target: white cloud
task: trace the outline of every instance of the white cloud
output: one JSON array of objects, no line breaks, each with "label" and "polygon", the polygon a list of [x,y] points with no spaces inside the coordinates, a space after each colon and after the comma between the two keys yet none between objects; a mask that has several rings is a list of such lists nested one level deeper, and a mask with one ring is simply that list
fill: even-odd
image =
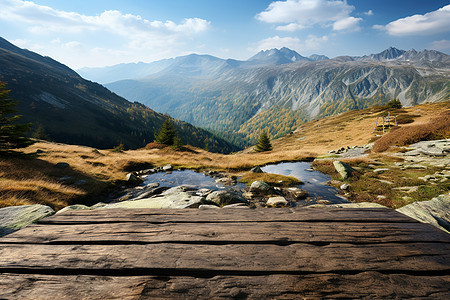
[{"label": "white cloud", "polygon": [[323,45],[326,44],[329,39],[329,37],[327,36],[318,37],[313,35],[309,35],[305,41],[305,43],[304,48],[308,50],[317,50],[321,48],[322,48]]},{"label": "white cloud", "polygon": [[258,42],[256,47],[254,50],[258,51],[276,48],[280,48],[285,47],[292,49],[300,49],[302,45],[300,39],[293,37],[283,37],[275,36],[260,41]]},{"label": "white cloud", "polygon": [[[316,24],[329,25],[332,23],[336,24],[336,22],[349,22],[348,18],[352,18],[353,25],[358,19],[358,22],[362,19],[358,18],[354,18],[349,15],[355,9],[354,6],[347,4],[346,0],[287,0],[285,1],[276,1],[271,3],[266,10],[256,15],[256,18],[261,21],[269,23],[276,23],[287,24],[287,25],[275,27],[277,30],[292,31],[306,28]],[[337,24],[338,28],[344,26]]]},{"label": "white cloud", "polygon": [[435,41],[431,43],[430,48],[433,49],[441,51],[450,51],[450,40],[445,40],[445,39],[443,40]]},{"label": "white cloud", "polygon": [[298,24],[296,23],[289,23],[291,24],[281,26],[277,26],[276,29],[276,30],[285,31],[290,31],[290,32],[307,28],[307,26]]},{"label": "white cloud", "polygon": [[40,5],[32,1],[14,0],[0,0],[0,19],[18,27],[25,27],[28,32],[32,34],[27,40],[17,40],[18,45],[54,58],[73,67],[112,65],[120,62],[151,61],[179,55],[180,49],[189,44],[189,49],[183,50],[195,51],[195,46],[193,42],[198,35],[210,29],[211,25],[209,21],[199,18],[186,18],[180,21],[164,20],[149,20],[139,15],[123,13],[116,10],[105,11],[97,15],[87,15],[76,12],[61,11],[51,7]]},{"label": "white cloud", "polygon": [[1,2],[7,2],[3,6],[0,15],[0,19],[23,22],[31,24],[33,32],[46,32],[50,31],[63,32],[79,32],[83,30],[104,30],[123,35],[153,33],[159,31],[188,34],[202,32],[209,28],[210,22],[199,18],[186,18],[179,24],[169,20],[164,22],[156,20],[152,21],[145,19],[138,15],[124,14],[116,10],[109,10],[95,16],[90,16],[81,14],[74,12],[68,12],[57,10],[47,6],[38,5],[31,1],[13,0],[4,0]]},{"label": "white cloud", "polygon": [[375,25],[374,28],[386,30],[389,34],[394,36],[417,35],[427,35],[445,32],[450,32],[450,4],[435,11],[427,13],[423,15],[415,15],[400,19],[392,22],[384,26],[380,25]]},{"label": "white cloud", "polygon": [[286,47],[297,51],[302,52],[310,50],[316,50],[321,48],[330,38],[327,36],[318,37],[313,35],[309,35],[306,40],[302,41],[298,38],[294,37],[283,37],[275,36],[262,40],[257,43],[256,47],[248,49],[249,51],[256,52],[269,49]]},{"label": "white cloud", "polygon": [[47,6],[38,5],[31,1],[13,0],[4,0],[1,2],[6,2],[2,7],[0,14],[0,19],[31,24],[30,31],[36,34],[43,34],[51,32],[56,32],[73,33],[87,31],[106,31],[110,33],[127,37],[132,40],[138,39],[153,38],[159,35],[177,35],[182,36],[196,34],[207,30],[210,26],[210,22],[206,20],[198,18],[187,18],[178,24],[172,21],[168,20],[164,22],[156,20],[150,21],[138,15],[126,14],[116,10],[109,10],[95,16],[90,16],[81,14],[74,12],[68,12],[57,10]]},{"label": "white cloud", "polygon": [[341,30],[345,30],[356,31],[360,30],[359,23],[361,20],[362,22],[362,18],[348,17],[337,21],[333,24],[333,30],[339,31]]},{"label": "white cloud", "polygon": [[372,10],[368,10],[370,11],[364,12],[365,15],[370,16],[374,15],[373,11]]}]

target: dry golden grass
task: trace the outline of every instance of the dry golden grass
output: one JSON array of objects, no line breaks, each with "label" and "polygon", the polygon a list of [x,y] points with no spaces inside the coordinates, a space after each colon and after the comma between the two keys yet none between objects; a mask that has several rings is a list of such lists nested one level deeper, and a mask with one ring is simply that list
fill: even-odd
[{"label": "dry golden grass", "polygon": [[373,149],[376,152],[383,152],[387,150],[392,146],[404,146],[425,140],[444,139],[450,137],[450,110],[446,110],[439,113],[439,115],[431,119],[427,123],[423,123],[416,125],[400,127],[392,130],[375,142]]},{"label": "dry golden grass", "polygon": [[[286,161],[297,161],[311,159],[334,149],[349,145],[364,145],[377,135],[373,131],[376,118],[382,111],[380,107],[365,110],[348,112],[337,116],[310,122],[301,126],[291,135],[272,141],[273,151],[256,153],[251,147],[241,152],[230,155],[212,153],[189,146],[183,151],[178,152],[168,148],[161,149],[157,148],[132,150],[120,152],[95,149],[88,147],[45,142],[41,141],[27,148],[19,150],[26,154],[17,156],[0,156],[0,206],[40,203],[59,209],[67,205],[77,203],[92,204],[102,200],[105,191],[124,180],[127,173],[131,171],[163,165],[169,163],[176,167],[200,170],[216,170],[241,175],[254,166]],[[427,123],[438,111],[449,110],[449,102],[429,104],[402,109],[401,114],[408,114],[415,122],[402,126],[410,126]],[[54,168],[58,162],[67,162],[71,167],[64,169]],[[79,180],[85,180],[87,184],[79,185],[73,184]],[[72,177],[74,180],[60,181],[60,177]],[[43,150],[41,154],[33,155],[38,150]]]},{"label": "dry golden grass", "polygon": [[[291,135],[273,141],[274,151],[276,152],[283,148],[283,152],[300,151],[304,153],[326,154],[329,150],[337,149],[346,146],[363,145],[376,138],[383,133],[374,130],[377,117],[382,115],[386,112],[380,106],[363,110],[347,112],[339,115],[309,122],[302,125]],[[400,126],[405,127],[420,124],[427,123],[439,112],[450,109],[450,101],[445,102],[425,104],[398,110],[391,110],[391,116],[397,116],[402,119],[408,119],[411,123]]]}]

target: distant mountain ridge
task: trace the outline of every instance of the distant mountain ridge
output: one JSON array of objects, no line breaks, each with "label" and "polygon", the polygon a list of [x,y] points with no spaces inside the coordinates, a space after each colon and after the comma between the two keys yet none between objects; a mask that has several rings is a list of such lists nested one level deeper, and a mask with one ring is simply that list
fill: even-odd
[{"label": "distant mountain ridge", "polygon": [[279,137],[293,130],[307,120],[352,109],[368,107],[375,104],[383,104],[394,98],[399,98],[403,104],[408,106],[423,103],[449,100],[450,88],[450,56],[434,50],[413,51],[404,51],[392,47],[379,53],[357,57],[347,56],[316,60],[297,55],[290,49],[275,49],[263,51],[246,61],[227,60],[201,55],[193,55],[175,58],[170,66],[163,70],[139,79],[118,81],[105,86],[130,100],[141,102],[159,111],[221,134],[221,136],[242,146],[251,144],[255,141],[261,129],[266,128],[273,137]]},{"label": "distant mountain ridge", "polygon": [[104,84],[127,79],[139,79],[155,75],[171,74],[173,73],[184,74],[188,76],[211,76],[238,68],[243,69],[279,65],[300,62],[309,62],[330,59],[323,55],[314,54],[307,58],[299,54],[295,51],[285,47],[280,49],[263,50],[259,52],[245,61],[230,59],[222,59],[209,55],[192,54],[169,59],[161,60],[149,63],[129,63],[97,68],[83,68],[76,70],[80,75],[91,80]]},{"label": "distant mountain ridge", "polygon": [[[158,113],[139,103],[132,103],[113,93],[101,85],[84,79],[68,67],[48,57],[44,57],[36,53],[16,47],[4,39],[0,38],[0,81],[7,82],[7,88],[11,90],[11,97],[19,102],[17,108],[22,117],[19,122],[32,122],[35,126],[42,125],[50,138],[57,142],[86,145],[101,148],[111,148],[122,143],[131,148],[143,147],[147,143],[153,141],[154,135],[161,126],[167,116]],[[173,120],[179,135],[183,142],[202,148],[208,145],[210,150],[218,152],[226,152],[237,151],[237,147],[215,136],[209,132],[182,121]]]}]

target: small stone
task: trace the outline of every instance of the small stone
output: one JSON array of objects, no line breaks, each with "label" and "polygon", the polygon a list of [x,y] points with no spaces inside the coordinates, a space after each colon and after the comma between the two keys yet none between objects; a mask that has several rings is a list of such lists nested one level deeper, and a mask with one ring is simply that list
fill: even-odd
[{"label": "small stone", "polygon": [[307,169],[306,170],[306,171],[311,172],[315,171],[313,170],[315,169],[309,168]]},{"label": "small stone", "polygon": [[241,194],[235,191],[229,190],[224,190],[220,191],[215,191],[211,193],[206,197],[206,201],[215,203],[216,205],[223,206],[236,203],[246,203],[249,201],[248,200],[244,198]]},{"label": "small stone", "polygon": [[290,187],[292,188],[288,188],[287,191],[288,196],[289,196],[295,199],[296,200],[303,199],[307,197],[308,196],[308,192],[302,189],[295,187]]},{"label": "small stone", "polygon": [[249,208],[249,206],[247,204],[243,203],[234,203],[236,204],[232,204],[221,207],[225,209],[234,208]]},{"label": "small stone", "polygon": [[232,178],[226,177],[221,178],[215,179],[215,182],[221,184],[225,186],[230,186],[236,183]]},{"label": "small stone", "polygon": [[254,173],[264,173],[260,167],[258,166],[255,167],[250,170],[250,171]]},{"label": "small stone", "polygon": [[271,193],[273,190],[273,189],[270,185],[263,181],[253,181],[250,187],[250,192],[257,194],[261,194],[263,195]]},{"label": "small stone", "polygon": [[382,200],[387,199],[387,197],[383,195],[379,195],[378,194],[377,199]]},{"label": "small stone", "polygon": [[379,182],[385,183],[390,185],[395,184],[393,182],[386,180],[378,179]]},{"label": "small stone", "polygon": [[340,188],[342,190],[347,190],[349,188],[349,184],[345,183],[341,185]]},{"label": "small stone", "polygon": [[390,170],[389,168],[379,168],[374,170],[373,171],[373,172],[378,173],[383,173],[387,171],[391,171]]},{"label": "small stone", "polygon": [[336,161],[333,162],[333,164],[336,170],[341,176],[342,179],[347,179],[355,170],[351,167],[345,163],[336,160]]},{"label": "small stone", "polygon": [[173,168],[171,164],[168,164],[162,167],[163,172],[164,171],[169,171],[173,170]]},{"label": "small stone", "polygon": [[279,196],[280,197],[271,197],[267,200],[266,205],[268,207],[284,207],[288,205],[288,201],[283,197]]},{"label": "small stone", "polygon": [[214,209],[219,209],[221,208],[215,205],[211,205],[203,204],[199,206],[199,209],[203,210]]},{"label": "small stone", "polygon": [[64,169],[69,167],[70,165],[68,163],[64,162],[59,162],[56,164],[55,165],[56,168]]},{"label": "small stone", "polygon": [[135,175],[136,174],[130,173],[129,172],[126,176],[126,181],[131,184],[136,185],[142,184],[143,182],[143,180]]}]

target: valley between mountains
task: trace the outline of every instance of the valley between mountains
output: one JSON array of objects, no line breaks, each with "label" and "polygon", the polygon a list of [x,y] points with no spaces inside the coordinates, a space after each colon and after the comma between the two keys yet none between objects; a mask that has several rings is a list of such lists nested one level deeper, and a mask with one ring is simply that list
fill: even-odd
[{"label": "valley between mountains", "polygon": [[[331,176],[327,184],[337,188],[339,195],[354,205],[381,205],[393,208],[405,207],[417,201],[440,199],[448,206],[450,134],[450,59],[448,55],[435,51],[407,51],[390,48],[380,53],[359,57],[339,57],[331,59],[323,56],[304,57],[286,48],[263,51],[246,61],[227,60],[196,54],[148,64],[119,65],[103,69],[79,70],[84,77],[118,81],[102,85],[85,79],[69,68],[52,59],[15,46],[0,38],[0,81],[6,82],[12,98],[18,100],[17,108],[22,117],[19,121],[33,123],[34,144],[26,148],[3,152],[0,158],[0,207],[41,204],[56,210],[75,204],[91,206],[100,202],[133,200],[136,195],[143,192],[139,176],[154,169],[168,171],[186,169],[218,175],[217,181],[233,184],[238,180],[249,185],[263,181],[268,185],[269,194],[252,194],[252,187],[246,187],[239,195],[246,207],[272,206],[268,201],[274,197],[281,202],[273,206],[297,206],[297,196],[306,197],[297,178],[260,172],[256,168],[272,163],[310,161],[312,169]],[[167,117],[172,121],[183,146],[176,149],[152,142]],[[253,145],[263,129],[270,133],[273,151],[256,152]],[[344,176],[336,165],[337,161],[349,173]],[[325,198],[320,202],[313,205],[330,205]],[[399,100],[393,107],[389,101],[395,98]]]}]

